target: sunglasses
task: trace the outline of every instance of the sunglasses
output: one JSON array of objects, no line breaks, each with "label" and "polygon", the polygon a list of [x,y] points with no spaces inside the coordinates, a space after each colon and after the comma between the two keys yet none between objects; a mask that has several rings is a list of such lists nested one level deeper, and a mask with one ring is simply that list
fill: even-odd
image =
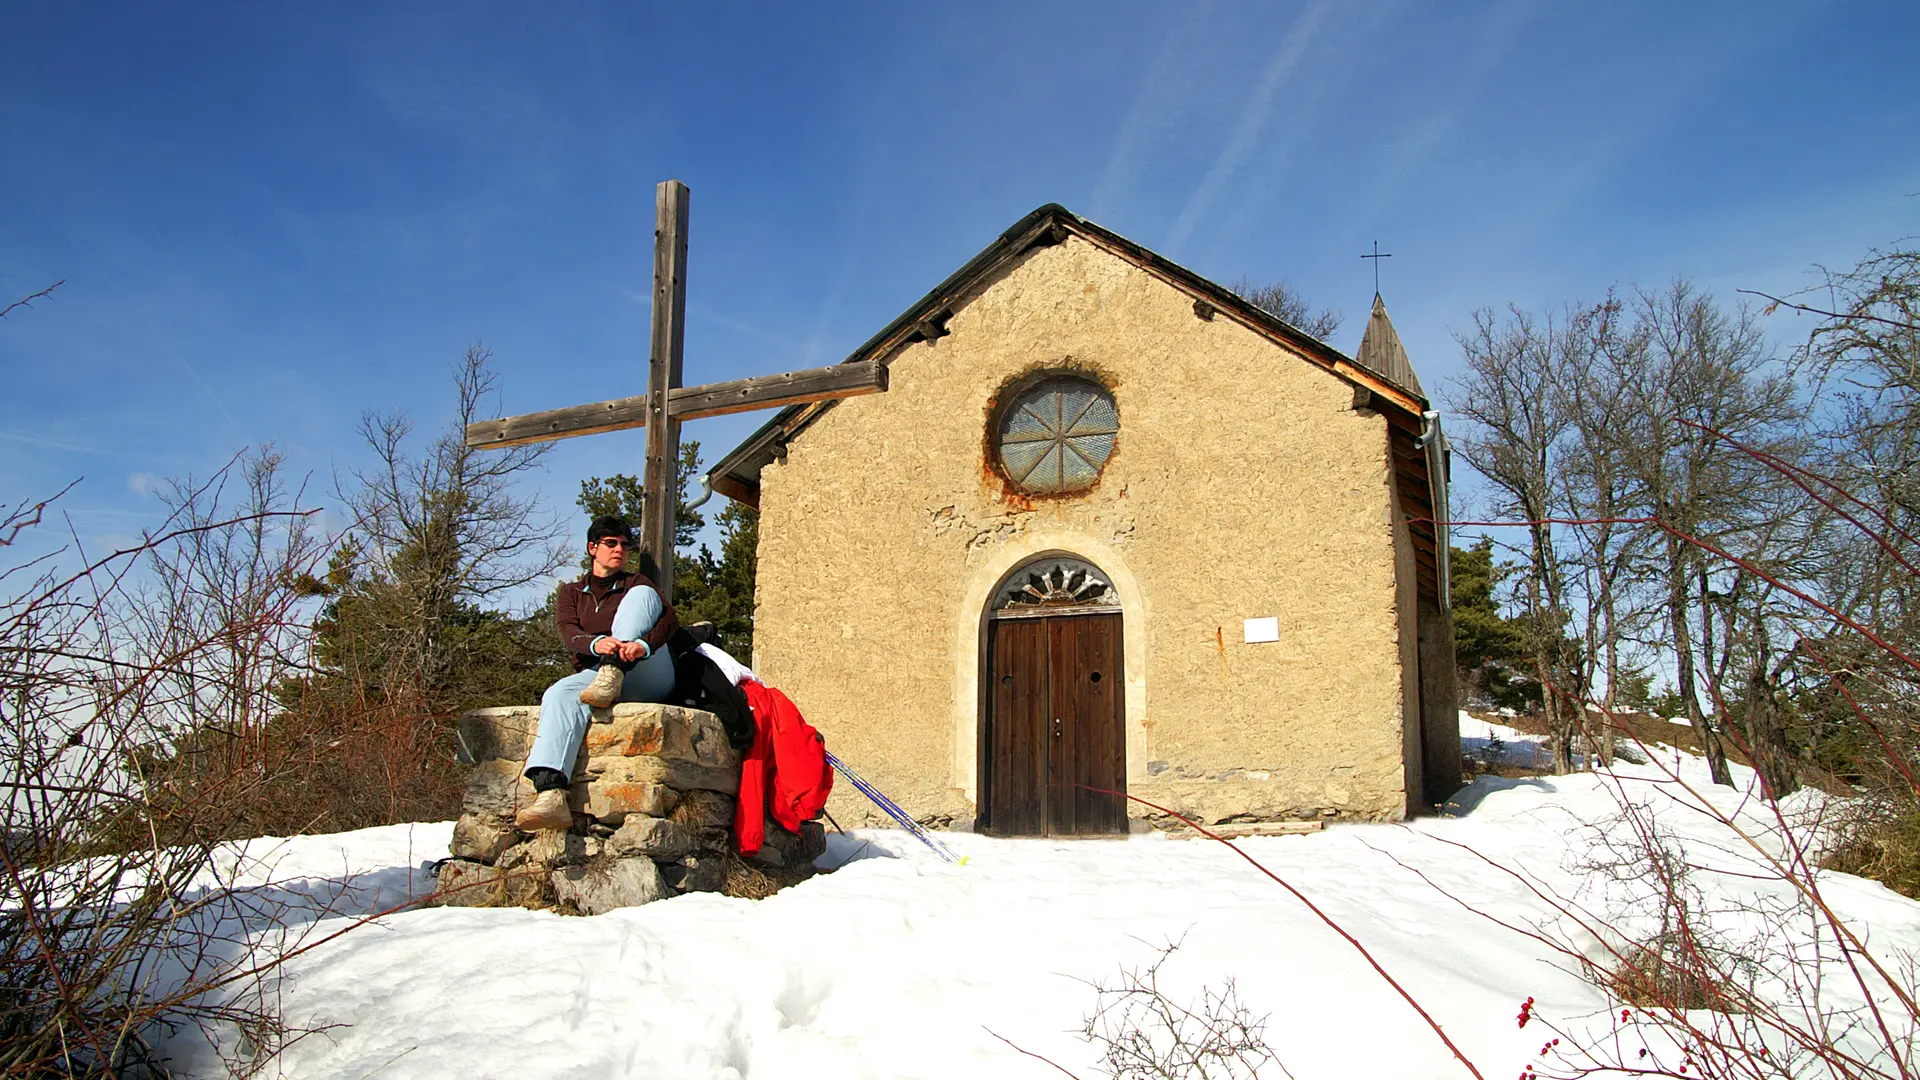
[{"label": "sunglasses", "polygon": [[626,540],[614,537],[607,537],[600,540],[599,544],[608,548],[627,548],[630,544]]}]

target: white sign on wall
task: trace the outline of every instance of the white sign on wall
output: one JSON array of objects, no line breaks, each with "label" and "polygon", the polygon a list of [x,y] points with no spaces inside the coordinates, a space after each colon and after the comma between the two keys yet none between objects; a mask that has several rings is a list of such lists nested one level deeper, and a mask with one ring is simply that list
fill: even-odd
[{"label": "white sign on wall", "polygon": [[1260,617],[1244,619],[1244,642],[1249,643],[1277,642],[1279,638],[1278,623],[1277,617]]}]

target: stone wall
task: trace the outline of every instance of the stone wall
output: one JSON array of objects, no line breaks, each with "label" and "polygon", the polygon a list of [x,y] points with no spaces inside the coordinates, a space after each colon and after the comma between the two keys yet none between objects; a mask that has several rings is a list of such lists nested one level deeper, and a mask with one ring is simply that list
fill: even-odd
[{"label": "stone wall", "polygon": [[698,710],[648,703],[626,703],[595,712],[573,772],[572,829],[529,834],[514,828],[513,815],[535,794],[521,773],[539,719],[536,706],[485,709],[466,714],[458,723],[463,754],[474,766],[447,860],[439,870],[440,902],[452,906],[527,906],[591,915],[696,890],[759,898],[812,874],[811,861],[826,849],[820,823],[806,822],[797,835],[768,820],[766,846],[750,860],[739,857],[731,833],[740,773],[740,756],[730,748],[717,716]]}]

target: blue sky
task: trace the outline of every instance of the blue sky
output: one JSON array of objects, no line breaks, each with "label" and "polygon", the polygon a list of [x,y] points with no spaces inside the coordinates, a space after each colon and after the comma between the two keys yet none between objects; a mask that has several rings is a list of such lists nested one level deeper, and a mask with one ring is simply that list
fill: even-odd
[{"label": "blue sky", "polygon": [[[675,176],[692,187],[687,382],[733,378],[836,362],[1030,209],[1057,201],[1216,280],[1281,278],[1348,317],[1335,345],[1356,349],[1373,281],[1362,253],[1381,241],[1383,294],[1430,391],[1459,369],[1451,334],[1480,305],[1548,305],[1683,274],[1716,291],[1799,288],[1813,263],[1849,264],[1868,248],[1920,232],[1920,4],[987,3],[896,5],[393,4],[11,5],[0,45],[0,305],[64,278],[55,295],[0,321],[0,503],[46,494],[84,475],[63,504],[79,537],[107,545],[155,521],[152,478],[210,472],[243,446],[270,440],[324,492],[333,471],[365,459],[354,430],[363,409],[404,410],[430,430],[451,416],[448,369],[474,340],[492,347],[509,414],[644,390],[654,184]],[[556,512],[570,512],[580,478],[639,468],[643,435],[632,431],[561,443],[539,483]],[[712,459],[759,423],[751,414],[688,425]],[[1806,321],[1773,317],[1782,349],[1805,334]]]}]

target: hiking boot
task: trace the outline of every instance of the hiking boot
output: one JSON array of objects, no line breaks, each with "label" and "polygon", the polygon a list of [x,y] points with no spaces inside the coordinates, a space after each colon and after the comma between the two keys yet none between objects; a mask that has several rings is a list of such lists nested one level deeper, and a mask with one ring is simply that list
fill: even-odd
[{"label": "hiking boot", "polygon": [[520,831],[531,832],[569,829],[573,823],[573,816],[568,804],[568,791],[564,788],[556,788],[538,793],[534,800],[516,814],[515,825]]},{"label": "hiking boot", "polygon": [[703,621],[685,625],[683,628],[693,640],[693,647],[716,642],[719,636],[716,624],[710,621]]},{"label": "hiking boot", "polygon": [[619,701],[624,680],[625,672],[617,665],[609,663],[600,666],[593,681],[579,693],[579,701],[594,708],[608,708]]}]

